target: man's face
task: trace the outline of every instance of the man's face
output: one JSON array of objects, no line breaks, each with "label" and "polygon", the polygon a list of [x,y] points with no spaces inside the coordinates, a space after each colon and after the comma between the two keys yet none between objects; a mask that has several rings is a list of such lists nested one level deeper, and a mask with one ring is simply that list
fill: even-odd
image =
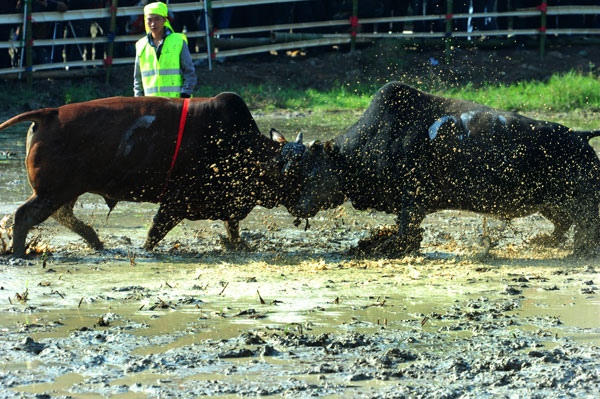
[{"label": "man's face", "polygon": [[147,24],[151,31],[153,35],[162,33],[164,28],[165,18],[162,16],[155,14],[149,14],[146,18],[146,20]]}]

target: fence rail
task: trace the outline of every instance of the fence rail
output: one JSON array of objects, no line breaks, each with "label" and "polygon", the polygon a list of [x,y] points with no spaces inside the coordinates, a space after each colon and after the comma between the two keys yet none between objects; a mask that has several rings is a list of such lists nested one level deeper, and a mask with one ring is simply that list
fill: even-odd
[{"label": "fence rail", "polygon": [[[413,39],[445,39],[446,45],[454,38],[467,38],[509,36],[534,36],[540,40],[540,54],[544,55],[545,39],[546,35],[600,35],[600,29],[569,28],[565,29],[547,29],[546,24],[547,16],[576,15],[600,15],[600,6],[565,6],[547,7],[543,2],[539,7],[506,12],[466,13],[451,14],[452,1],[448,1],[448,14],[413,16],[401,16],[381,18],[362,18],[352,17],[348,19],[221,29],[217,33],[222,36],[229,36],[269,32],[268,37],[263,37],[257,45],[245,45],[250,41],[234,40],[227,42],[227,49],[223,49],[225,41],[221,40],[220,51],[216,52],[210,50],[206,53],[192,53],[192,60],[205,59],[209,61],[215,58],[236,56],[307,47],[336,45],[368,41],[378,38]],[[42,22],[66,22],[79,20],[137,16],[143,14],[143,7],[108,7],[103,9],[75,10],[64,12],[50,12],[32,13],[31,18],[27,18],[27,13],[0,15],[0,24],[26,24]],[[133,42],[139,39],[138,35],[115,35],[110,33],[101,37],[80,37],[11,41],[0,42],[0,49],[18,49],[23,53],[37,46],[55,46]],[[501,17],[521,18],[526,17],[540,17],[540,26],[536,29],[513,29],[474,31],[467,32],[453,30],[452,21],[469,18],[499,18]],[[65,62],[33,65],[30,60],[25,66],[22,59],[19,67],[0,69],[0,75],[27,73],[30,79],[32,72],[77,67],[104,66],[108,69],[114,64],[133,64],[134,57],[113,58],[111,52],[101,59],[89,60],[78,60]],[[363,24],[386,24],[418,21],[446,21],[446,29],[441,32],[388,32],[360,33],[359,26]],[[210,2],[208,10],[226,7],[240,7],[287,2],[300,2],[308,0],[223,0]],[[169,5],[170,10],[175,13],[189,11],[205,11],[205,2],[200,1],[174,4]],[[277,35],[277,32],[324,28],[339,27],[344,33],[330,33],[298,35]],[[206,26],[204,30],[187,32],[187,38],[204,38],[207,49],[211,49],[211,40],[217,43],[213,29]],[[235,48],[238,43],[241,48]]]}]

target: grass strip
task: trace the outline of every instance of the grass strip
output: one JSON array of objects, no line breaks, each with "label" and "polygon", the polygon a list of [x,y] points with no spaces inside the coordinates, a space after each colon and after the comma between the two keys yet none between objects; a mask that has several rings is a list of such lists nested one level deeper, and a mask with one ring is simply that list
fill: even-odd
[{"label": "grass strip", "polygon": [[520,112],[535,111],[558,112],[568,112],[576,110],[600,110],[600,79],[590,74],[582,74],[572,71],[563,75],[555,74],[546,82],[538,81],[523,81],[508,86],[490,85],[476,89],[469,84],[460,89],[453,89],[437,92],[439,95],[473,101],[503,110]]},{"label": "grass strip", "polygon": [[[478,88],[469,83],[460,88],[449,88],[439,87],[426,90],[441,96],[474,101],[492,107],[508,111],[525,112],[571,112],[576,110],[593,111],[600,110],[600,77],[572,71],[565,74],[555,74],[545,81],[523,81],[508,85],[490,84]],[[368,106],[379,85],[369,83],[334,83],[331,88],[323,90],[312,88],[298,88],[291,85],[283,87],[267,82],[263,84],[251,85],[240,85],[232,84],[228,87],[205,85],[199,87],[193,94],[197,97],[209,97],[223,91],[232,91],[241,95],[253,111],[290,110],[330,111],[343,110],[362,110]],[[93,81],[69,81],[52,94],[33,89],[28,89],[23,85],[15,85],[8,90],[0,91],[0,104],[32,109],[90,100],[113,95],[131,95],[129,87],[110,91],[102,83]],[[426,81],[417,88],[428,87]]]},{"label": "grass strip", "polygon": [[[474,101],[492,107],[508,111],[523,112],[541,111],[546,112],[570,112],[576,110],[600,110],[600,78],[591,74],[583,74],[572,71],[565,74],[554,74],[546,81],[523,81],[508,85],[489,84],[479,88],[469,83],[460,88],[438,88],[430,91],[441,96]],[[365,109],[379,86],[363,84],[340,84],[328,90],[304,89],[289,87],[284,88],[272,86],[267,83],[259,85],[250,85],[226,88],[225,90],[234,91],[242,96],[251,108],[266,111],[277,109],[309,109],[314,111],[356,109]],[[215,94],[215,87],[203,86],[196,91],[196,96],[210,96]]]}]

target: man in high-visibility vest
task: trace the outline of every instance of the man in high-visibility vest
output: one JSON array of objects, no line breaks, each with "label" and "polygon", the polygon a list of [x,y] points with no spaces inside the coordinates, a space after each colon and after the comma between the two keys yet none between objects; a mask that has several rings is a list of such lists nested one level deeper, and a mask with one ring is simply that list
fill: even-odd
[{"label": "man in high-visibility vest", "polygon": [[165,3],[155,2],[144,6],[144,14],[145,26],[147,35],[136,42],[136,54],[134,74],[134,96],[159,96],[189,98],[196,84],[197,78],[187,43],[187,39],[184,34],[174,32],[167,17],[169,12]]}]

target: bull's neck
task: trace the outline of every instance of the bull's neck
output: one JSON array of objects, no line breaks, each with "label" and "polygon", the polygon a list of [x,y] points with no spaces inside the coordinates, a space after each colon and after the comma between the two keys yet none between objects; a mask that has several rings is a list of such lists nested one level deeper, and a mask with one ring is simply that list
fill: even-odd
[{"label": "bull's neck", "polygon": [[[267,170],[264,175],[262,187],[266,189],[261,191],[260,199],[263,207],[270,208],[281,205],[285,205],[285,196],[287,192],[284,189],[286,181],[277,174],[274,175],[280,177],[275,177]],[[275,161],[281,154],[284,143],[279,143],[261,135],[261,145],[264,150],[261,160],[279,171],[279,166]]]},{"label": "bull's neck", "polygon": [[338,162],[344,193],[357,209],[376,208],[378,205],[373,200],[382,189],[380,180],[376,174],[376,165],[378,161],[378,156],[376,152],[369,149],[367,136],[359,134],[354,128],[350,128],[346,133],[337,137],[333,140],[339,149]]},{"label": "bull's neck", "polygon": [[345,135],[341,135],[333,139],[333,141],[339,149],[339,151],[336,156],[337,172],[341,179],[343,190],[347,197],[351,200],[356,192],[358,192],[364,182],[361,182],[361,174],[356,165],[360,165],[360,154],[358,146],[353,142],[346,139]]}]

